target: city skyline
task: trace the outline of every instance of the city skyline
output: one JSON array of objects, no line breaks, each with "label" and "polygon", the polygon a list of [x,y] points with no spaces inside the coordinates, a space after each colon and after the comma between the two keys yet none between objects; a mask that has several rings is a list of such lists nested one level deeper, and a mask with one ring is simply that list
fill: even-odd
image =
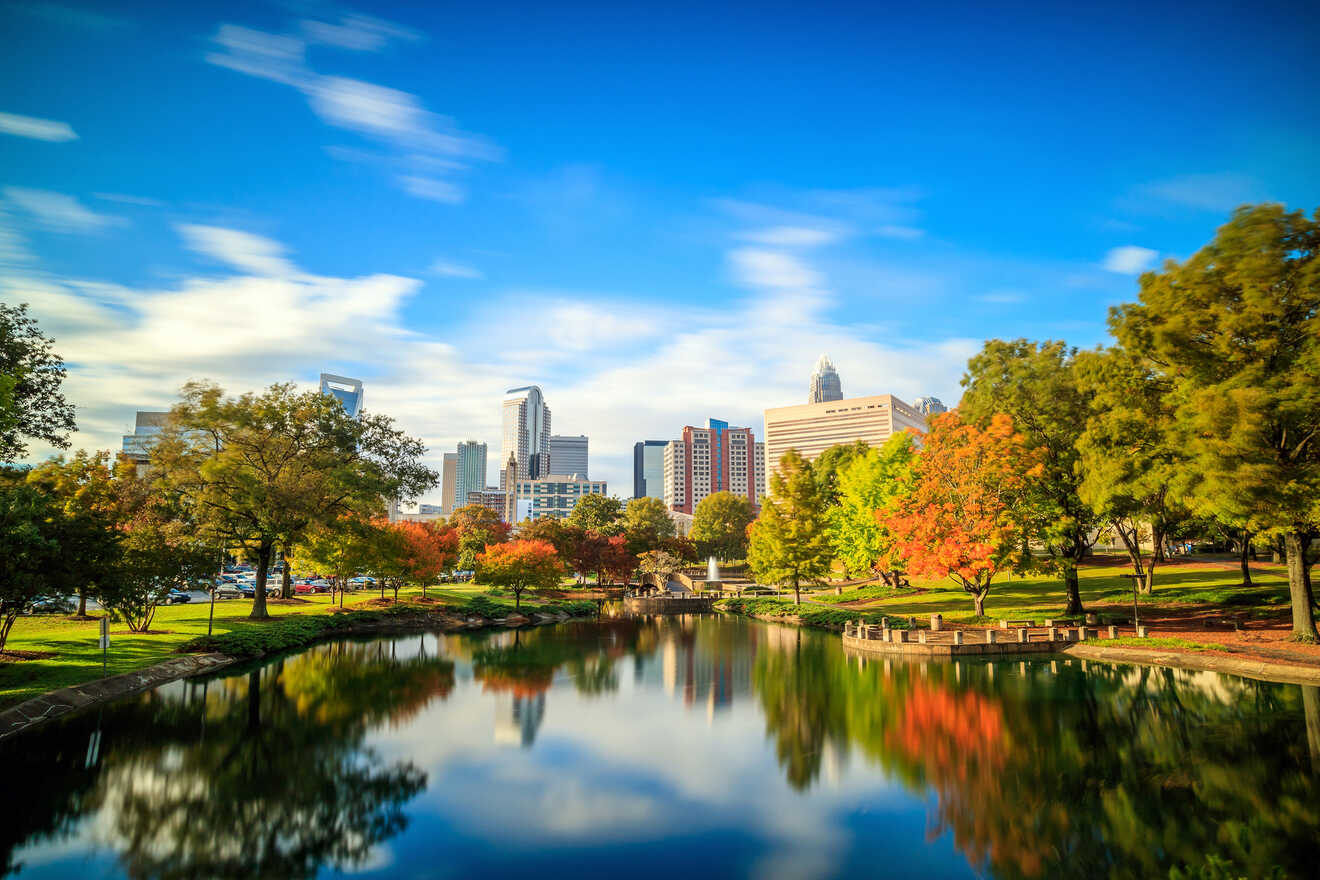
[{"label": "city skyline", "polygon": [[[66,392],[78,409],[74,447],[117,449],[138,411],[167,410],[184,381],[209,378],[235,394],[287,380],[314,388],[320,371],[361,378],[371,389],[367,404],[428,444],[430,466],[470,436],[496,446],[501,424],[491,403],[503,390],[536,382],[554,401],[559,431],[591,437],[593,473],[626,495],[633,443],[716,413],[763,436],[762,410],[801,402],[815,356],[829,351],[853,395],[933,396],[955,406],[966,360],[987,336],[1063,339],[1085,348],[1105,342],[1104,307],[1134,298],[1139,272],[1194,252],[1240,203],[1273,200],[1307,211],[1320,202],[1320,125],[1307,92],[1320,64],[1293,9],[1217,9],[1193,24],[1170,8],[1077,19],[1061,8],[1003,21],[972,5],[950,12],[958,29],[918,9],[821,14],[776,9],[730,25],[676,9],[657,25],[637,11],[578,5],[500,17],[469,8],[375,8],[376,18],[310,5],[304,8],[13,4],[0,11],[12,48],[0,62],[0,297],[28,304],[69,364]],[[513,46],[513,62],[479,47]]]}]

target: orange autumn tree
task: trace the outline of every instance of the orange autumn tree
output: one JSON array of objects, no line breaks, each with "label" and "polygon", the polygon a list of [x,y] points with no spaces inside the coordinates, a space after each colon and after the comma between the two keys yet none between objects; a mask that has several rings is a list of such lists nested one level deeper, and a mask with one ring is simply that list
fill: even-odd
[{"label": "orange autumn tree", "polygon": [[404,580],[420,584],[425,598],[427,585],[436,581],[441,573],[453,567],[458,560],[459,536],[457,530],[451,527],[421,522],[403,522],[395,524],[403,533],[405,552]]},{"label": "orange autumn tree", "polygon": [[984,616],[984,604],[995,576],[1005,570],[1022,569],[1030,559],[1023,549],[1029,515],[1025,489],[1042,472],[1036,456],[1013,427],[1010,417],[997,414],[984,429],[962,422],[956,411],[934,416],[916,462],[916,474],[912,491],[900,501],[892,513],[879,514],[895,539],[895,553],[906,561],[910,573],[936,577],[950,577],[973,597],[976,616]]},{"label": "orange autumn tree", "polygon": [[477,574],[480,581],[487,585],[504,587],[513,591],[515,598],[515,611],[520,608],[521,594],[528,589],[547,589],[558,585],[564,572],[564,565],[553,545],[547,541],[534,539],[524,539],[489,546],[477,558]]}]

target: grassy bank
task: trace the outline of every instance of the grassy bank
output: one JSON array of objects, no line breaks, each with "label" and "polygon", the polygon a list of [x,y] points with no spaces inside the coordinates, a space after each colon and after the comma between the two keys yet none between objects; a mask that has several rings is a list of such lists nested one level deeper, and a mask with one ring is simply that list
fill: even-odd
[{"label": "grassy bank", "polygon": [[[123,624],[112,624],[105,669],[107,676],[130,672],[159,662],[181,650],[212,650],[249,656],[297,647],[334,633],[334,629],[386,618],[390,614],[461,612],[464,616],[501,617],[513,611],[512,596],[491,595],[478,583],[427,589],[427,598],[440,601],[436,604],[414,602],[421,597],[420,589],[400,590],[398,608],[369,608],[367,604],[379,599],[379,592],[362,592],[348,597],[344,605],[351,613],[336,613],[328,595],[303,596],[296,604],[268,603],[271,621],[250,621],[251,601],[239,599],[216,601],[213,637],[206,641],[209,604],[196,602],[159,608],[151,633],[131,634]],[[103,676],[102,654],[97,646],[99,620],[78,621],[61,616],[20,617],[9,636],[7,651],[46,654],[40,659],[0,663],[0,708],[58,688],[79,684]],[[572,614],[595,612],[595,603],[550,602],[524,596],[523,611],[562,610]]]}]

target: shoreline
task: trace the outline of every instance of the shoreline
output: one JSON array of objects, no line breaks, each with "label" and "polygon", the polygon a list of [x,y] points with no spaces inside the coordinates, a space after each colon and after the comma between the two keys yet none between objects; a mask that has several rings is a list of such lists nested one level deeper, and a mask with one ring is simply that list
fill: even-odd
[{"label": "shoreline", "polygon": [[220,671],[230,666],[309,647],[323,642],[346,637],[434,632],[474,631],[484,629],[519,629],[588,618],[532,612],[531,616],[517,614],[495,619],[463,618],[445,614],[412,614],[391,620],[365,620],[318,633],[301,644],[286,649],[247,654],[233,654],[209,651],[183,653],[140,669],[49,691],[0,711],[0,741],[25,733],[64,716],[131,696],[171,682]]}]

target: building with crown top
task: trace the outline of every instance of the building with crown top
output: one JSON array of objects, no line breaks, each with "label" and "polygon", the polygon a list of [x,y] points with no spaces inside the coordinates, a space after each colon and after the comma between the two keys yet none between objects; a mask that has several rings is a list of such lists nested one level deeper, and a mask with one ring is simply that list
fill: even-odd
[{"label": "building with crown top", "polygon": [[821,354],[816,364],[815,371],[812,376],[808,403],[818,403],[842,400],[841,380],[834,366],[826,354]]}]

